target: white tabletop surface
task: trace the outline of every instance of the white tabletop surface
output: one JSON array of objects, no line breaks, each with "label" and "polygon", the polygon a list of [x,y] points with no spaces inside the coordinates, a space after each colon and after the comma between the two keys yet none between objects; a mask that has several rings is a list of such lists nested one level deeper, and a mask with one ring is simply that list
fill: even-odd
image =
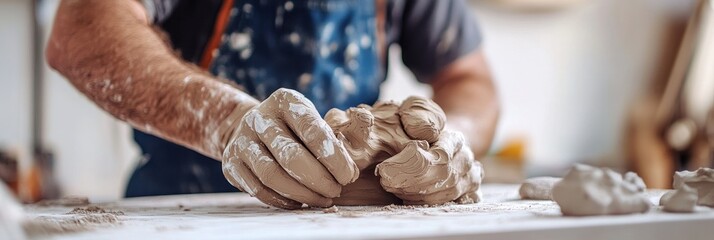
[{"label": "white tabletop surface", "polygon": [[[577,217],[562,217],[556,204],[551,201],[526,201],[518,199],[517,185],[483,185],[484,201],[469,205],[447,205],[435,207],[415,207],[411,208],[374,206],[364,207],[339,207],[338,213],[325,213],[320,209],[311,209],[292,211],[271,208],[242,193],[182,195],[135,198],[112,203],[92,204],[113,211],[120,211],[125,214],[118,216],[119,224],[104,226],[78,233],[51,235],[49,239],[304,239],[396,239],[419,238],[462,239],[643,239],[651,240],[663,239],[714,239],[714,210],[705,207],[692,214],[676,214],[662,212],[656,205],[649,213],[617,216]],[[56,206],[27,206],[26,210],[31,217],[67,217],[74,207]],[[663,191],[650,190],[648,194],[653,204],[657,203]]]}]

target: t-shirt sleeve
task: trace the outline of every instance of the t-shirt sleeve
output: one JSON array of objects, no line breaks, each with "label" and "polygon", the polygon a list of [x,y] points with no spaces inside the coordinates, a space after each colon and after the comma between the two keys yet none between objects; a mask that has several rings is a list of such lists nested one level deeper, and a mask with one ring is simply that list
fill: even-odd
[{"label": "t-shirt sleeve", "polygon": [[472,15],[469,6],[462,0],[449,0],[429,1],[412,0],[405,2],[400,36],[398,42],[402,49],[402,59],[404,63],[415,75],[420,82],[429,82],[438,71],[458,58],[475,50],[480,44],[482,39],[477,21]]},{"label": "t-shirt sleeve", "polygon": [[148,17],[152,23],[161,23],[165,20],[170,16],[172,12],[181,0],[141,0],[146,10]]}]

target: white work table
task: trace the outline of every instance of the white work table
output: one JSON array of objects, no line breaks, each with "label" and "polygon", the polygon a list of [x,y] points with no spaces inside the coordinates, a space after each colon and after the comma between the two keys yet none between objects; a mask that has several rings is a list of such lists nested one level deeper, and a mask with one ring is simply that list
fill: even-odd
[{"label": "white work table", "polygon": [[[320,209],[290,211],[271,208],[242,193],[182,195],[135,198],[112,203],[90,204],[112,211],[121,211],[125,214],[118,216],[119,224],[104,226],[88,231],[48,236],[49,239],[303,239],[367,239],[402,238],[477,239],[643,239],[651,240],[660,239],[714,239],[714,210],[705,208],[694,214],[676,214],[662,212],[656,205],[649,213],[617,216],[579,217],[562,217],[556,204],[551,201],[526,201],[518,199],[517,185],[484,185],[483,189],[484,199],[480,203],[468,205],[448,205],[433,207],[339,207],[338,213],[325,213]],[[56,206],[30,206],[25,207],[30,217],[66,217],[74,207]],[[652,202],[657,203],[664,191],[652,190],[648,192]]]}]

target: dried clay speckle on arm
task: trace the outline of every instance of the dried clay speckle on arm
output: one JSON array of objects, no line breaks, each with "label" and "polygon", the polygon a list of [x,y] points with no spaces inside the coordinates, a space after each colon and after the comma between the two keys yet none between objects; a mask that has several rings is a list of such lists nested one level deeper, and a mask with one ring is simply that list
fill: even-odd
[{"label": "dried clay speckle on arm", "polygon": [[241,115],[257,104],[256,100],[232,86],[211,76],[190,63],[183,62],[145,20],[141,19],[144,15],[126,1],[62,1],[58,9],[52,34],[47,47],[48,62],[63,75],[80,91],[100,107],[114,116],[145,132],[173,141],[215,159],[220,159],[224,147],[222,125],[233,125],[229,118],[231,114]]}]

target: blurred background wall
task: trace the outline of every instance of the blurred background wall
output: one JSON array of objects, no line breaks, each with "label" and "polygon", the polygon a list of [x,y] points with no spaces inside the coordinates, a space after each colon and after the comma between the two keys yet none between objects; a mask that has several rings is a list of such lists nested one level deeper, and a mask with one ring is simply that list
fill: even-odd
[{"label": "blurred background wall", "polygon": [[33,74],[32,56],[32,8],[29,1],[21,0],[0,0],[0,147],[6,148],[20,159],[20,164],[25,163],[30,159],[31,125],[31,86]]},{"label": "blurred background wall", "polygon": [[[494,1],[476,0],[469,3],[482,28],[485,50],[501,95],[502,113],[494,147],[498,148],[511,138],[526,138],[527,163],[546,166],[563,166],[578,161],[594,161],[598,164],[622,168],[624,164],[622,135],[625,117],[632,102],[655,81],[666,77],[673,52],[680,37],[674,29],[682,29],[693,5],[693,0],[583,0],[562,9],[530,11],[502,7]],[[107,115],[81,95],[64,79],[45,65],[43,72],[45,97],[45,143],[55,154],[57,180],[66,195],[83,195],[98,199],[113,199],[121,196],[129,172],[141,157],[132,141],[128,126]],[[31,55],[32,45],[30,0],[0,0],[0,111],[0,145],[20,152],[22,162],[29,161],[31,85],[32,71]],[[390,61],[391,68],[381,98],[399,100],[411,95],[430,95],[429,87],[415,83],[411,74],[399,62],[399,48],[393,48]],[[40,21],[44,31],[43,41],[47,39],[58,0],[47,0],[40,7]]]}]

